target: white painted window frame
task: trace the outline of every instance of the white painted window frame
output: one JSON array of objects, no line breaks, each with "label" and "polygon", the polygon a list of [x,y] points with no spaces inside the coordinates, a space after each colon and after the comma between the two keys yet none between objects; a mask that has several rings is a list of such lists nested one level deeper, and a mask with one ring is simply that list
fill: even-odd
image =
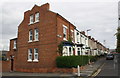
[{"label": "white painted window frame", "polygon": [[63,35],[64,33],[66,36],[64,38],[64,34],[63,37],[63,40],[67,40],[67,29],[69,28],[67,26],[63,25]]},{"label": "white painted window frame", "polygon": [[30,49],[32,48],[28,49],[28,60],[26,61],[31,62],[32,62],[32,49]]},{"label": "white painted window frame", "polygon": [[72,42],[74,42],[74,32],[75,31],[71,30],[71,34]]},{"label": "white painted window frame", "polygon": [[34,15],[32,14],[31,13],[30,18],[29,24],[33,24],[34,22]]},{"label": "white painted window frame", "polygon": [[34,34],[34,41],[39,41],[39,30],[36,28],[35,27]]},{"label": "white painted window frame", "polygon": [[13,49],[16,49],[17,47],[17,42],[18,41],[14,40]]},{"label": "white painted window frame", "polygon": [[35,12],[35,23],[38,22],[39,22],[39,18],[40,14],[38,11],[36,14]]},{"label": "white painted window frame", "polygon": [[[33,31],[31,30],[29,30],[29,41],[27,42],[32,42],[33,36]],[[32,36],[32,40],[31,38]],[[32,34],[31,35],[31,33],[32,33]]]},{"label": "white painted window frame", "polygon": [[[38,48],[34,48],[34,58],[33,62],[38,62]],[[36,57],[37,57],[37,58],[36,59]]]}]

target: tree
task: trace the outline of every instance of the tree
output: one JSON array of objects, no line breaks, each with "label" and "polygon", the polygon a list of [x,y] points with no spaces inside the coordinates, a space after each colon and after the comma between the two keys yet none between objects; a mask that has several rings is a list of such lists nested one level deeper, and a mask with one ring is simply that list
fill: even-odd
[{"label": "tree", "polygon": [[116,50],[119,54],[120,52],[120,27],[118,27],[116,37],[117,35],[117,45]]}]

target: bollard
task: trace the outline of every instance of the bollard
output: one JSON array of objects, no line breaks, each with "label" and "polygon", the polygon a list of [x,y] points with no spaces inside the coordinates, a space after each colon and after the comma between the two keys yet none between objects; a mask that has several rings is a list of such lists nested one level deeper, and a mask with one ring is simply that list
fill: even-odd
[{"label": "bollard", "polygon": [[78,70],[78,76],[80,76],[80,69],[79,65],[77,66]]}]

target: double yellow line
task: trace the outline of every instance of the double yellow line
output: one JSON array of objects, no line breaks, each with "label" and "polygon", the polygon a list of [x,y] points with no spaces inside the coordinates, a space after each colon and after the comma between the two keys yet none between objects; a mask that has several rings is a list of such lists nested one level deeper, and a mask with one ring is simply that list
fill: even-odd
[{"label": "double yellow line", "polygon": [[93,75],[91,75],[95,77],[96,76],[100,73],[101,69],[105,64],[105,62]]}]

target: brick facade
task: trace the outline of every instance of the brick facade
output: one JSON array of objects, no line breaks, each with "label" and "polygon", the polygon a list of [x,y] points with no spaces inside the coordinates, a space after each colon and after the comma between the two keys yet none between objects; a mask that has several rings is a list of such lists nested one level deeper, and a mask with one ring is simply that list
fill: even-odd
[{"label": "brick facade", "polygon": [[[64,40],[63,28],[65,25],[66,29],[66,41],[70,39],[71,37],[73,44],[75,41],[75,36],[74,32],[76,28],[73,24],[68,21],[63,17],[57,13],[55,13],[49,10],[49,5],[47,2],[45,5],[39,6],[35,5],[32,9],[25,12],[23,20],[18,27],[18,33],[17,38],[13,39],[10,40],[10,50],[7,55],[7,56],[10,60],[13,59],[13,71],[28,72],[55,72],[59,71],[68,72],[73,72],[76,70],[70,69],[60,69],[56,67],[56,57],[59,56],[58,50],[58,46],[62,40],[63,42]],[[35,53],[34,49],[37,48],[38,50],[38,61],[34,61],[35,57],[34,53]],[[31,49],[32,53],[31,58],[32,56],[32,60],[30,61],[28,61],[28,50]],[[35,29],[38,29],[38,39],[36,42],[35,37]],[[35,22],[35,17],[36,13],[39,13],[39,21],[37,22]],[[30,35],[29,31],[32,31],[32,36],[33,34],[32,38],[31,36],[32,42],[29,41]],[[31,25],[30,20],[30,16],[33,15],[33,22]],[[14,41],[16,41],[16,48],[14,48]],[[86,36],[84,37],[88,37],[85,34],[85,33],[82,34]],[[73,48],[71,49],[72,50],[73,50]],[[70,46],[69,48],[71,48]]]},{"label": "brick facade", "polygon": [[[54,68],[56,67],[56,63],[55,61],[57,56],[59,56],[58,52],[57,51],[58,45],[62,40],[63,42],[63,25],[67,26],[68,27],[67,32],[67,39],[69,39],[70,34],[71,36],[70,30],[74,30],[75,26],[74,26],[68,21],[64,18],[58,14],[53,12],[49,10],[49,5],[48,3],[41,6],[39,6],[35,5],[32,9],[25,12],[24,14],[24,18],[23,20],[18,27],[18,37],[15,39],[11,39],[10,42],[10,50],[8,54],[7,55],[11,60],[10,55],[14,56],[14,71],[23,71],[27,70],[33,72],[32,70],[34,69],[34,70],[38,69],[40,70],[50,68]],[[33,53],[32,54],[33,59],[34,57],[34,48],[38,48],[38,62],[33,62],[35,61],[30,62],[26,61],[28,60],[28,49],[31,48]],[[33,32],[33,41],[31,42],[29,42],[29,30],[32,30],[34,32],[34,30],[36,27],[39,31],[39,41],[34,41],[34,35],[36,35]],[[29,24],[30,15],[33,14],[33,17],[37,11],[38,12],[40,13],[39,20],[39,22],[33,24]],[[17,40],[17,48],[15,49],[13,49],[14,41],[15,40]],[[58,34],[62,36],[60,37],[56,36],[59,35]],[[35,21],[35,17],[33,20]]]}]

